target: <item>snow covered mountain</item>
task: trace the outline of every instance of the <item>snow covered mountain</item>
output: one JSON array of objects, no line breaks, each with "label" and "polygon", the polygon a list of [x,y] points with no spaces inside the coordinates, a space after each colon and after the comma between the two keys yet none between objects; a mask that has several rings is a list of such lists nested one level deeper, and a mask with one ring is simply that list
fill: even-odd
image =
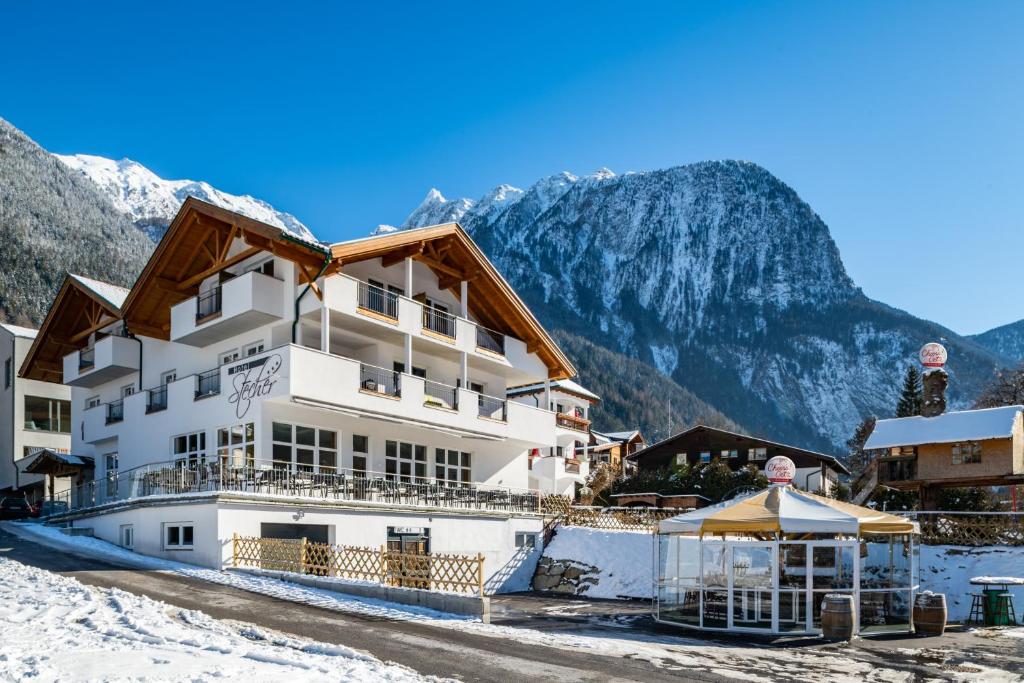
[{"label": "snow covered mountain", "polygon": [[1012,360],[1015,364],[1024,363],[1024,320],[1020,320],[1013,323],[997,327],[982,333],[970,336],[976,342],[994,352]]},{"label": "snow covered mountain", "polygon": [[308,228],[292,215],[278,210],[266,202],[248,195],[239,196],[223,192],[202,181],[162,179],[144,166],[127,158],[118,161],[93,155],[78,154],[74,155],[53,155],[63,163],[95,183],[111,200],[116,208],[129,215],[138,227],[144,231],[155,241],[159,240],[183,202],[190,195],[197,198],[240,213],[257,220],[286,229],[307,240],[316,240]]},{"label": "snow covered mountain", "polygon": [[951,395],[954,405],[967,403],[1004,358],[947,329],[868,299],[848,276],[825,223],[790,188],[756,164],[728,161],[699,163],[663,170],[617,176],[606,169],[582,178],[564,172],[541,180],[523,191],[502,184],[478,200],[449,200],[433,189],[403,224],[403,229],[458,219],[546,324],[643,360],[753,432],[811,447],[838,450],[864,414],[891,415],[900,376],[923,343],[945,337],[950,351]]}]

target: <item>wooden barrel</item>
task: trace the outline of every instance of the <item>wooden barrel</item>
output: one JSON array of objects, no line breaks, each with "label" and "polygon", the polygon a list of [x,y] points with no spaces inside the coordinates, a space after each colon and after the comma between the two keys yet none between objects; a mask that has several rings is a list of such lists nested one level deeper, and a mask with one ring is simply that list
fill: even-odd
[{"label": "wooden barrel", "polygon": [[856,620],[856,609],[853,596],[846,594],[830,594],[825,595],[821,605],[821,616],[822,636],[827,639],[836,640],[849,640],[853,637]]},{"label": "wooden barrel", "polygon": [[916,633],[925,636],[940,636],[944,633],[947,617],[947,608],[944,594],[925,592],[916,596],[913,611],[913,620]]}]

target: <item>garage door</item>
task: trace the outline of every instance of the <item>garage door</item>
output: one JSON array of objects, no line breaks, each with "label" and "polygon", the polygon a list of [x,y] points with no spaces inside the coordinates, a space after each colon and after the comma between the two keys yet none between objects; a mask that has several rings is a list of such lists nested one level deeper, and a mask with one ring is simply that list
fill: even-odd
[{"label": "garage door", "polygon": [[286,539],[300,539],[304,537],[311,543],[329,543],[329,525],[272,523],[261,523],[261,536],[265,538]]}]

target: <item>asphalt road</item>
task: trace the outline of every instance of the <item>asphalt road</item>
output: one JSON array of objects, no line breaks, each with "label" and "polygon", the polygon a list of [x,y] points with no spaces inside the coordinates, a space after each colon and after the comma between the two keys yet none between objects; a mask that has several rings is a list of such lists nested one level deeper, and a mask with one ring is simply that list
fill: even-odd
[{"label": "asphalt road", "polygon": [[0,529],[0,555],[30,565],[73,577],[85,584],[106,588],[114,587],[186,609],[200,610],[216,618],[244,622],[314,640],[347,646],[370,654],[384,661],[399,663],[424,674],[470,681],[509,682],[566,681],[722,681],[722,677],[699,671],[670,672],[644,661],[520,643],[512,639],[496,638],[404,621],[397,621],[332,611],[170,574],[127,568],[102,561],[66,554],[20,538]]}]

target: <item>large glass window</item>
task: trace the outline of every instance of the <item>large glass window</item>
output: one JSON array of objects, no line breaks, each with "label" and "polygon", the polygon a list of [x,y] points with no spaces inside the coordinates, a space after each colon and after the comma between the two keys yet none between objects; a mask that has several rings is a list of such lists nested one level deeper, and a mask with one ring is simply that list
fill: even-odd
[{"label": "large glass window", "polygon": [[337,465],[337,433],[332,430],[321,429],[314,427],[275,422],[272,425],[272,450],[275,469],[287,469],[292,466],[299,471],[312,472],[334,472]]},{"label": "large glass window", "polygon": [[467,484],[471,482],[471,453],[437,448],[435,452],[435,478],[440,481],[455,483]]},{"label": "large glass window", "polygon": [[698,538],[672,535],[659,537],[659,550],[660,576],[664,577],[659,583],[658,603],[659,617],[668,621],[696,626],[700,626],[700,542]]},{"label": "large glass window", "polygon": [[200,431],[176,436],[172,438],[172,457],[179,466],[195,469],[198,465],[206,463],[206,445],[205,432]]},{"label": "large glass window", "polygon": [[736,544],[731,547],[733,579],[733,626],[743,628],[772,629],[773,560],[774,545],[744,545]]},{"label": "large glass window", "polygon": [[24,428],[28,430],[67,433],[71,432],[71,414],[70,401],[31,396],[24,396]]},{"label": "large glass window", "polygon": [[353,453],[352,460],[352,467],[354,476],[365,476],[367,469],[367,462],[369,453],[368,442],[368,437],[364,435],[353,435],[352,440],[352,449]]},{"label": "large glass window", "polygon": [[218,429],[217,444],[218,453],[222,466],[238,468],[254,465],[255,455],[254,423],[246,423]]},{"label": "large glass window", "polygon": [[388,440],[385,445],[385,471],[389,479],[399,479],[405,482],[410,482],[413,478],[420,479],[426,478],[426,446]]},{"label": "large glass window", "polygon": [[703,607],[702,612],[703,620],[702,625],[706,628],[726,628],[728,624],[728,571],[726,546],[722,543],[713,543],[705,542],[702,547],[702,570],[704,587],[702,602]]},{"label": "large glass window", "polygon": [[967,442],[965,443],[955,443],[952,447],[952,464],[968,464],[981,462],[982,450],[981,444],[977,442]]},{"label": "large glass window", "polygon": [[915,580],[913,573],[914,562],[911,552],[910,538],[904,535],[880,536],[864,536],[860,559],[860,626],[862,631],[904,630],[909,625],[911,608],[910,593]]}]

